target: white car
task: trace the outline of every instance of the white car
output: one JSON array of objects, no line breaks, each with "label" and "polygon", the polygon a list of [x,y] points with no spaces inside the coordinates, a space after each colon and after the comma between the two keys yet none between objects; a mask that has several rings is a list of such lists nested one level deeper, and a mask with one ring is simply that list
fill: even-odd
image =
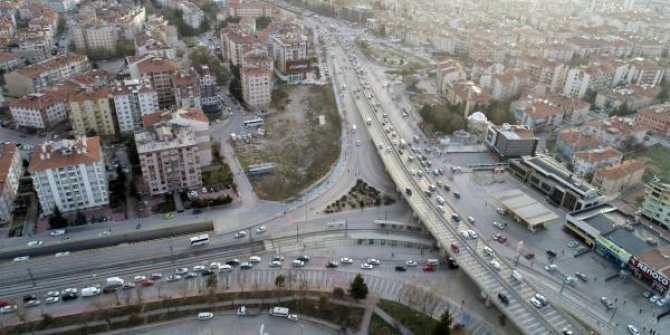
[{"label": "white car", "polygon": [[33,240],[35,241],[31,241],[27,243],[27,246],[31,247],[36,246],[42,245],[45,242],[41,240]]},{"label": "white car", "polygon": [[497,213],[502,214],[500,215],[505,215],[507,213],[505,209],[498,207],[496,209]]},{"label": "white car", "polygon": [[494,227],[499,228],[497,229],[504,230],[506,228],[506,224],[505,223],[501,223],[494,221],[493,223]]},{"label": "white car", "polygon": [[367,263],[373,265],[378,265],[380,264],[380,260],[373,258],[371,258],[367,260]]},{"label": "white car", "polygon": [[209,267],[209,270],[214,271],[218,271],[220,270],[221,264],[220,262],[212,262]]},{"label": "white car", "polygon": [[233,269],[231,265],[226,264],[222,264],[220,267],[220,270],[225,272],[230,271],[234,270]]},{"label": "white car", "polygon": [[135,282],[141,282],[147,279],[147,277],[142,275],[137,275],[139,276],[135,276],[133,280]]},{"label": "white car", "polygon": [[247,234],[247,232],[245,231],[240,231],[235,234],[235,238],[242,238],[246,236]]},{"label": "white car", "polygon": [[205,266],[201,265],[196,265],[198,266],[194,266],[192,270],[194,272],[201,272],[205,270]]},{"label": "white car", "polygon": [[499,262],[497,261],[499,260],[494,259],[490,261],[491,266],[498,271],[499,271],[501,267]]},{"label": "white car", "polygon": [[484,254],[490,257],[492,257],[496,254],[495,253],[490,247],[484,247],[483,250]]},{"label": "white car", "polygon": [[20,256],[15,258],[14,257],[13,261],[16,262],[26,261],[29,260],[29,256]]},{"label": "white car", "polygon": [[370,270],[374,268],[371,264],[365,263],[364,262],[361,266],[361,270],[362,269]]},{"label": "white car", "polygon": [[249,258],[249,262],[252,263],[257,263],[261,262],[261,257],[257,256],[250,256]]},{"label": "white car", "polygon": [[61,236],[66,234],[66,230],[64,229],[57,229],[55,230],[51,230],[49,234],[51,236]]},{"label": "white car", "polygon": [[269,267],[281,267],[282,264],[281,261],[272,261],[269,263]]},{"label": "white car", "polygon": [[406,261],[405,264],[408,267],[414,267],[418,266],[418,262],[417,262],[414,260],[410,259]]},{"label": "white car", "polygon": [[56,297],[60,296],[60,292],[56,291],[48,291],[45,295],[45,297]]},{"label": "white car", "polygon": [[544,267],[547,272],[552,272],[557,270],[557,266],[554,264],[549,264]]},{"label": "white car", "polygon": [[17,308],[17,305],[7,305],[0,308],[0,314],[5,314],[14,312]]},{"label": "white car", "polygon": [[353,263],[353,259],[345,257],[341,258],[340,259],[340,263],[343,264],[351,264]]},{"label": "white car", "polygon": [[627,328],[632,335],[640,335],[640,333],[638,329],[633,325],[629,324],[627,327]]},{"label": "white car", "polygon": [[57,296],[53,296],[51,297],[47,297],[45,300],[46,304],[51,304],[56,303],[60,301],[60,298]]},{"label": "white car", "polygon": [[65,251],[63,252],[59,252],[55,254],[55,257],[62,257],[70,255],[70,252],[69,251]]},{"label": "white car", "polygon": [[543,306],[543,304],[538,300],[534,297],[532,297],[529,301],[531,304],[537,308],[542,308]]},{"label": "white car", "polygon": [[258,234],[265,233],[263,232],[267,231],[267,227],[265,226],[261,226],[256,229],[256,233]]}]

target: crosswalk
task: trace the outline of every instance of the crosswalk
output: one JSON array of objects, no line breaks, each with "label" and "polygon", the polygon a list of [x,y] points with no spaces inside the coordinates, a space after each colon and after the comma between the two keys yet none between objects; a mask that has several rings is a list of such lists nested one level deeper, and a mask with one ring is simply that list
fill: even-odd
[{"label": "crosswalk", "polygon": [[[327,269],[271,268],[269,269],[261,269],[243,270],[218,274],[218,285],[220,289],[241,290],[241,291],[276,290],[275,282],[276,278],[281,275],[285,277],[284,290],[315,290],[332,292],[335,287],[340,287],[346,290],[358,272],[326,270]],[[469,332],[476,335],[492,335],[498,333],[493,326],[480,318],[469,313],[461,306],[451,302],[445,297],[432,294],[429,288],[420,286],[413,283],[374,274],[361,273],[371,294],[378,297],[400,302],[414,307],[421,306],[421,312],[436,318],[448,309],[456,321],[464,325]],[[206,286],[206,279],[201,276],[193,280],[183,281],[189,290],[198,290]],[[418,297],[426,300],[418,305],[415,301]]]}]

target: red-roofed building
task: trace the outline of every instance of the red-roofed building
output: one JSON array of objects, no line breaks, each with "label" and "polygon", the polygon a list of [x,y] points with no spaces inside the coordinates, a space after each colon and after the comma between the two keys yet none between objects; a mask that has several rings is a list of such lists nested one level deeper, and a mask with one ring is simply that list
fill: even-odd
[{"label": "red-roofed building", "polygon": [[132,57],[128,57],[129,71],[132,79],[139,80],[146,83],[150,83],[155,90],[158,96],[159,105],[161,109],[169,108],[175,105],[174,87],[171,79],[178,75],[180,67],[177,63],[172,60],[158,57],[147,56],[139,59]]},{"label": "red-roofed building", "polygon": [[12,72],[3,75],[7,84],[7,94],[14,97],[19,97],[31,93],[40,92],[52,85],[63,81],[90,68],[88,58],[84,55],[71,54],[60,55],[32,65],[24,67]]},{"label": "red-roofed building", "polygon": [[10,221],[19,184],[19,180],[23,174],[23,166],[16,143],[8,142],[0,144],[0,222],[5,221]]},{"label": "red-roofed building", "polygon": [[584,151],[597,148],[602,145],[602,142],[595,136],[583,130],[575,128],[568,128],[560,131],[556,142],[556,151],[560,153],[565,157],[571,157],[575,151]]},{"label": "red-roofed building", "polygon": [[608,195],[620,192],[632,186],[640,184],[646,167],[642,162],[634,160],[628,160],[611,166],[598,168],[595,171],[591,184],[598,188],[602,192]]},{"label": "red-roofed building", "polygon": [[623,156],[621,152],[611,147],[607,147],[605,148],[600,148],[584,151],[578,151],[574,152],[572,157],[573,171],[579,175],[583,176],[589,174],[599,167],[607,166],[611,166],[620,162]]},{"label": "red-roofed building", "polygon": [[660,105],[655,105],[644,108],[639,111],[635,119],[636,126],[640,127],[665,136],[670,136],[670,104],[666,104]]},{"label": "red-roofed building", "polygon": [[555,127],[561,124],[563,117],[563,111],[555,106],[554,104],[545,100],[533,99],[530,103],[524,106],[520,106],[513,109],[513,113],[516,120],[517,124],[525,125],[536,132],[550,131]]},{"label": "red-roofed building", "polygon": [[642,141],[647,132],[645,128],[635,124],[633,119],[628,117],[619,117],[615,116],[607,119],[590,121],[585,123],[582,128],[587,132],[595,136],[605,145],[618,147],[625,141],[629,141],[629,137],[633,143],[638,143]]},{"label": "red-roofed building", "polygon": [[193,71],[189,74],[185,74],[183,71],[172,77],[172,82],[176,104],[176,108],[202,107],[199,79],[197,72]]},{"label": "red-roofed building", "polygon": [[8,104],[12,118],[17,126],[39,129],[48,129],[67,119],[66,107],[67,95],[59,90],[48,90],[41,93],[33,93],[12,101]]}]

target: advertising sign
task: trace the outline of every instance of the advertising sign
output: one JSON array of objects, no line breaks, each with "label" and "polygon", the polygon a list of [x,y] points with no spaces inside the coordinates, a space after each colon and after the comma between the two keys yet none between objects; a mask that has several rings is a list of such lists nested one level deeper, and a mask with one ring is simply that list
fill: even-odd
[{"label": "advertising sign", "polygon": [[601,236],[596,236],[596,242],[606,249],[610,251],[614,255],[615,255],[624,263],[628,263],[629,259],[631,258],[631,254],[625,250],[621,248],[611,241]]},{"label": "advertising sign", "polygon": [[630,257],[629,266],[639,272],[644,277],[652,280],[657,284],[662,287],[666,289],[670,286],[670,280],[662,274],[657,272],[651,268],[634,257]]}]

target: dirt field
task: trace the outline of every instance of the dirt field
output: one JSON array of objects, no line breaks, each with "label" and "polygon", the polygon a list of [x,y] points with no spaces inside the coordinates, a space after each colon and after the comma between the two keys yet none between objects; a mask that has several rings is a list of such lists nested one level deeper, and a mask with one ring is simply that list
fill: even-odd
[{"label": "dirt field", "polygon": [[[285,200],[296,195],[326,174],[333,163],[337,160],[340,150],[341,125],[333,94],[330,86],[290,86],[282,88],[290,98],[287,106],[274,110],[265,118],[264,128],[267,135],[263,138],[254,138],[250,144],[236,144],[235,149],[245,169],[249,165],[263,163],[276,163],[274,174],[250,177],[252,186],[260,198],[270,200]],[[319,115],[325,116],[325,125],[319,125]]]}]

